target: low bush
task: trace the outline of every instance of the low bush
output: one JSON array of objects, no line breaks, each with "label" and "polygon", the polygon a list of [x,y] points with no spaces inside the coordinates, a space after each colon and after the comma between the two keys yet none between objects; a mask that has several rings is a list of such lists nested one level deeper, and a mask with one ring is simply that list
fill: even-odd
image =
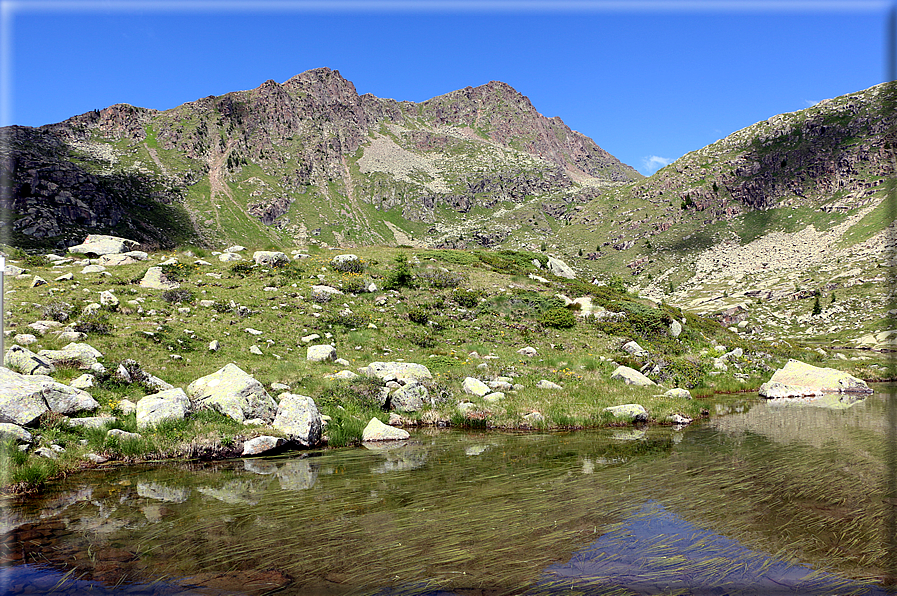
[{"label": "low bush", "polygon": [[364,262],[360,259],[355,259],[339,260],[333,259],[330,264],[333,268],[344,273],[353,273],[360,274],[365,270],[366,266]]},{"label": "low bush", "polygon": [[474,290],[463,288],[456,288],[452,293],[452,299],[460,306],[464,308],[472,308],[476,307],[481,299],[485,297],[485,293],[481,290]]},{"label": "low bush", "polygon": [[72,327],[74,331],[89,334],[107,335],[112,332],[113,328],[105,313],[95,311],[83,314],[79,320]]},{"label": "low bush", "polygon": [[544,326],[556,328],[571,328],[575,326],[576,322],[576,318],[572,311],[566,308],[560,307],[556,307],[547,310],[540,315],[539,322]]},{"label": "low bush", "polygon": [[62,323],[68,320],[74,308],[73,305],[65,302],[55,301],[45,305],[42,309],[42,317],[46,320],[52,320]]},{"label": "low bush", "polygon": [[418,274],[418,278],[423,280],[429,284],[432,288],[456,288],[466,281],[466,277],[461,274],[441,269],[426,269]]},{"label": "low bush", "polygon": [[406,313],[409,320],[420,325],[426,325],[429,320],[429,313],[426,308],[419,306],[411,306]]},{"label": "low bush", "polygon": [[198,266],[191,263],[172,263],[172,264],[161,265],[162,272],[170,281],[184,281],[198,269]]},{"label": "low bush", "polygon": [[194,293],[191,291],[186,289],[178,288],[179,289],[174,289],[163,292],[162,297],[164,301],[172,304],[185,303],[192,303],[195,297]]}]

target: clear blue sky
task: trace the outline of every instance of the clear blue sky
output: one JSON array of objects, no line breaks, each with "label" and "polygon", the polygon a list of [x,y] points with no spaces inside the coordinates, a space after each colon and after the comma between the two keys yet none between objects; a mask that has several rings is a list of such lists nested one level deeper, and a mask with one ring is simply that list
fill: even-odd
[{"label": "clear blue sky", "polygon": [[421,101],[460,88],[500,79],[525,94],[545,116],[557,116],[645,175],[671,160],[774,114],[802,109],[816,101],[867,88],[886,80],[887,19],[891,1],[825,2],[656,1],[637,4],[598,1],[548,2],[356,2],[337,4],[269,1],[265,3],[184,1],[2,1],[2,105],[0,123],[38,126],[120,102],[163,110],[201,97],[256,87],[269,78],[281,82],[305,70],[324,66],[339,70],[360,92],[400,100]]}]

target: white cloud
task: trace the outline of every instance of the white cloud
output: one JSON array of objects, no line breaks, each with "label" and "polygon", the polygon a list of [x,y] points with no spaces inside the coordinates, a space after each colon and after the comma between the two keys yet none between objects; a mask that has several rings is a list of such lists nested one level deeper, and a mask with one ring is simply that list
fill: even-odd
[{"label": "white cloud", "polygon": [[811,107],[819,103],[819,100],[807,100],[805,99],[804,101],[807,107]]},{"label": "white cloud", "polygon": [[642,160],[643,164],[642,173],[646,175],[650,175],[654,173],[658,170],[674,161],[674,159],[652,155],[643,158]]}]

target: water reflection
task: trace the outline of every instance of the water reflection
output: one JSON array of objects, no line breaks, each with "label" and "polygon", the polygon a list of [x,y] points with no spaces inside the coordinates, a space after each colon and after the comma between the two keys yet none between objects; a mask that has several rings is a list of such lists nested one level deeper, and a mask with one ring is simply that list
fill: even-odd
[{"label": "water reflection", "polygon": [[668,511],[657,501],[648,501],[639,511],[625,519],[618,529],[604,535],[586,548],[576,552],[567,563],[550,566],[535,588],[526,592],[532,596],[575,593],[595,595],[617,593],[622,589],[632,594],[703,594],[754,595],[799,594],[804,596],[843,594],[884,596],[887,592],[876,586],[849,580],[830,573],[819,572],[808,567],[788,563],[769,554],[750,550],[736,541],[700,528]]},{"label": "water reflection", "polygon": [[45,496],[6,506],[4,562],[19,566],[14,573],[39,573],[30,565],[48,565],[60,573],[106,585],[154,581],[200,592],[260,594],[276,588],[283,594],[499,594],[610,593],[770,593],[771,589],[872,594],[888,563],[882,539],[887,510],[883,492],[885,451],[884,400],[875,396],[845,409],[775,407],[766,402],[731,398],[713,419],[682,430],[655,428],[542,434],[419,432],[400,444],[203,464],[186,462],[81,473],[57,484]]}]

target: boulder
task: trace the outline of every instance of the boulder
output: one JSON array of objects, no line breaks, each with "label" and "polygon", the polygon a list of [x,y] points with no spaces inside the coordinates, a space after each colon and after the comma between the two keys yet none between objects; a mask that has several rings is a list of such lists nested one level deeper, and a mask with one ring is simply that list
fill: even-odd
[{"label": "boulder", "polygon": [[575,279],[576,275],[572,268],[569,267],[566,263],[559,259],[552,257],[548,257],[547,268],[554,276],[570,279]]},{"label": "boulder", "polygon": [[625,404],[616,406],[604,408],[604,411],[610,412],[615,418],[622,419],[631,422],[642,422],[647,421],[649,417],[647,412],[644,407],[638,404]]},{"label": "boulder", "polygon": [[48,283],[46,280],[40,277],[35,275],[32,279],[32,281],[30,285],[31,288],[38,287],[43,285],[47,285]]},{"label": "boulder", "polygon": [[403,429],[392,427],[385,424],[375,417],[373,417],[363,430],[362,437],[362,442],[376,442],[381,441],[404,440],[409,438],[410,434]]},{"label": "boulder", "polygon": [[243,246],[239,245],[234,245],[224,249],[223,253],[235,253],[240,252],[245,250],[247,249]]},{"label": "boulder", "polygon": [[311,289],[312,293],[312,299],[320,301],[327,301],[336,295],[342,295],[343,292],[330,286],[324,285],[313,285]]},{"label": "boulder", "polygon": [[484,401],[488,403],[497,403],[505,398],[505,393],[501,392],[493,392],[483,396]]},{"label": "boulder", "polygon": [[663,395],[667,397],[686,399],[693,399],[692,396],[688,390],[683,388],[674,388],[665,392]]},{"label": "boulder", "polygon": [[119,299],[110,291],[106,290],[101,292],[99,296],[101,305],[113,308],[117,307],[119,304]]},{"label": "boulder", "polygon": [[622,346],[622,349],[629,354],[635,357],[640,357],[648,355],[648,352],[643,348],[635,341],[630,341]]},{"label": "boulder", "polygon": [[30,443],[32,440],[32,435],[24,428],[18,425],[4,422],[5,423],[0,423],[0,442],[14,441],[20,443]]},{"label": "boulder", "polygon": [[246,373],[233,363],[230,363],[216,372],[193,381],[185,390],[195,408],[211,408],[240,422],[246,419],[260,418],[266,421],[273,420],[277,410],[277,405],[259,381]]},{"label": "boulder", "polygon": [[319,345],[309,346],[307,349],[307,353],[306,360],[312,362],[317,362],[332,361],[336,359],[337,353],[335,347],[331,345],[325,344],[323,345]]},{"label": "boulder", "polygon": [[676,338],[680,335],[683,329],[682,324],[674,320],[671,324],[669,328],[669,333],[671,337]]},{"label": "boulder", "polygon": [[367,366],[359,369],[359,373],[366,376],[373,376],[385,382],[392,380],[404,382],[411,381],[418,381],[424,379],[432,379],[432,375],[428,368],[420,364],[401,362],[372,362]]},{"label": "boulder", "polygon": [[274,450],[282,446],[287,442],[282,437],[278,437],[263,435],[245,442],[242,454],[244,456],[259,455]]},{"label": "boulder", "polygon": [[314,401],[311,397],[289,393],[285,393],[280,395],[280,403],[277,408],[276,415],[272,427],[284,433],[293,441],[307,447],[313,447],[319,445],[322,440],[322,423],[321,416]]},{"label": "boulder", "polygon": [[530,346],[529,346],[516,350],[518,354],[528,357],[535,357],[538,353],[536,349]]},{"label": "boulder", "polygon": [[285,253],[277,251],[256,251],[253,255],[253,259],[256,264],[264,266],[278,266],[286,264],[291,260],[289,258]]},{"label": "boulder", "polygon": [[4,367],[0,367],[0,422],[7,422],[22,426],[28,426],[34,424],[44,412],[49,410],[43,398],[44,392],[44,387],[39,377],[21,374]]},{"label": "boulder", "polygon": [[154,426],[166,420],[182,420],[190,410],[190,400],[182,389],[176,388],[145,396],[136,403],[136,416],[138,428],[145,428]]},{"label": "boulder", "polygon": [[128,254],[122,253],[117,254],[109,254],[101,256],[99,260],[99,264],[106,267],[133,264],[137,263],[139,261]]},{"label": "boulder", "polygon": [[140,286],[149,289],[168,290],[180,288],[179,282],[169,280],[163,271],[162,267],[150,267],[146,272],[140,282]]},{"label": "boulder", "polygon": [[464,393],[481,397],[484,396],[490,392],[490,388],[484,383],[473,377],[468,377],[463,380],[462,387]]},{"label": "boulder", "polygon": [[540,389],[555,390],[560,390],[564,388],[558,384],[548,380],[542,379],[537,383],[536,387]]},{"label": "boulder", "polygon": [[49,360],[56,365],[75,365],[82,369],[89,369],[98,362],[98,359],[103,358],[103,354],[88,344],[73,342],[65,346],[60,350],[40,350],[37,355]]},{"label": "boulder", "polygon": [[137,433],[133,433],[119,429],[111,429],[106,432],[107,436],[115,438],[119,440],[135,440],[143,438],[141,434]]},{"label": "boulder", "polygon": [[4,269],[3,274],[8,277],[13,278],[18,277],[24,273],[25,269],[16,266],[11,264],[7,264]]},{"label": "boulder", "polygon": [[21,346],[25,346],[30,345],[37,342],[37,337],[32,334],[20,333],[14,336],[15,343]]},{"label": "boulder", "polygon": [[810,391],[814,394],[827,393],[873,393],[864,381],[838,369],[816,367],[791,358],[783,368],[776,371],[768,383],[764,383],[760,389],[760,395],[767,398],[776,397],[793,397],[806,396]]},{"label": "boulder", "polygon": [[42,357],[19,345],[13,345],[6,353],[4,359],[4,366],[16,372],[27,375],[48,375],[55,372],[55,366],[49,358]]},{"label": "boulder", "polygon": [[132,250],[139,246],[139,242],[133,240],[105,235],[91,234],[87,236],[82,244],[69,247],[67,252],[83,254],[89,257],[99,257],[103,255],[122,253]]},{"label": "boulder", "polygon": [[218,257],[221,262],[233,262],[242,261],[243,257],[239,254],[235,253],[226,252],[219,255]]},{"label": "boulder", "polygon": [[612,379],[624,381],[627,385],[646,386],[654,386],[656,383],[638,371],[626,366],[620,366],[614,370],[611,376]]},{"label": "boulder", "polygon": [[93,264],[85,266],[81,269],[81,274],[106,273],[106,267],[96,264]]},{"label": "boulder", "polygon": [[407,412],[420,411],[427,402],[429,395],[427,389],[415,381],[411,381],[406,385],[395,390],[391,395],[390,399],[391,409],[400,412]]},{"label": "boulder", "polygon": [[74,426],[86,428],[101,428],[108,424],[115,422],[117,418],[103,414],[103,416],[73,418],[69,418],[68,423],[70,426]]},{"label": "boulder", "polygon": [[88,393],[80,389],[54,381],[51,377],[41,376],[33,377],[42,383],[44,389],[43,396],[45,402],[51,411],[65,415],[69,415],[84,411],[94,411],[99,407],[99,403]]}]

